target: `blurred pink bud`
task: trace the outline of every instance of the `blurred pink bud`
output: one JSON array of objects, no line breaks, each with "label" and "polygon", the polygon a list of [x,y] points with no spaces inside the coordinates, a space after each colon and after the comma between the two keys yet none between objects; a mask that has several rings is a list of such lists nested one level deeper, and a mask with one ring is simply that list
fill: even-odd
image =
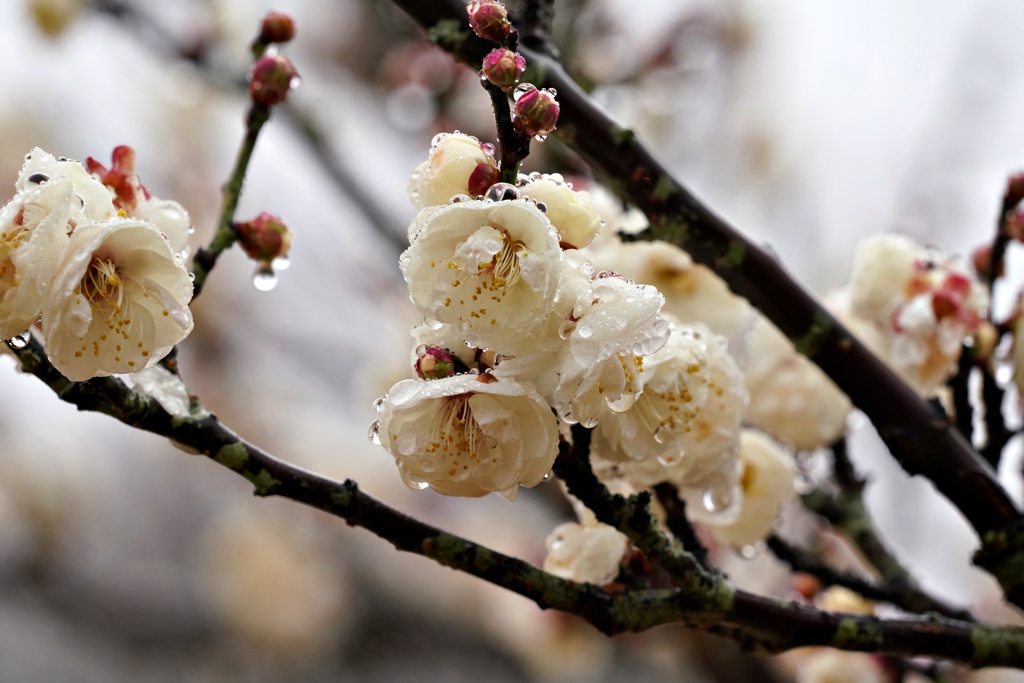
[{"label": "blurred pink bud", "polygon": [[276,259],[287,257],[293,235],[281,219],[264,211],[252,220],[236,223],[234,227],[239,245],[251,259],[264,264],[269,264]]},{"label": "blurred pink bud", "polygon": [[249,93],[253,102],[266,106],[273,106],[284,102],[299,76],[288,58],[281,55],[271,55],[262,57],[255,63],[250,73],[249,82]]},{"label": "blurred pink bud", "polygon": [[501,42],[511,33],[511,25],[508,19],[507,11],[503,4],[494,0],[475,0],[467,5],[467,10],[470,26],[477,35],[483,38]]},{"label": "blurred pink bud", "polygon": [[490,164],[484,163],[478,163],[475,169],[470,176],[468,183],[468,188],[472,196],[477,196],[482,195],[494,184],[498,182],[500,175],[498,168]]},{"label": "blurred pink bud", "polygon": [[556,128],[559,112],[559,106],[552,91],[538,89],[532,86],[518,86],[514,107],[514,113],[520,126],[528,135],[544,137]]}]

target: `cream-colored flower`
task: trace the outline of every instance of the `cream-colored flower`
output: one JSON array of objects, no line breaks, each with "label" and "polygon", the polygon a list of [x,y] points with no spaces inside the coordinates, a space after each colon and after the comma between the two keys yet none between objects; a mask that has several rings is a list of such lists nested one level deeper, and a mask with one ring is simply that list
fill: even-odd
[{"label": "cream-colored flower", "polygon": [[581,583],[589,583],[602,586],[612,582],[618,575],[622,560],[628,547],[628,538],[612,527],[595,521],[587,524],[567,522],[557,526],[545,540],[547,554],[543,566],[545,571],[561,578]]},{"label": "cream-colored flower", "polygon": [[72,235],[59,264],[43,310],[43,335],[48,354],[56,367],[68,378],[77,381],[104,375],[139,371],[156,363],[191,331],[193,323],[188,305],[192,295],[192,283],[188,273],[175,257],[165,237],[151,224],[137,220],[118,219],[78,227]]},{"label": "cream-colored flower", "polygon": [[110,219],[117,215],[117,208],[114,204],[114,194],[89,173],[80,162],[62,157],[58,159],[37,147],[26,156],[26,162],[15,185],[19,193],[46,185],[55,185],[62,181],[67,181],[72,185],[75,200],[72,204],[72,223],[68,232],[72,231],[76,223],[83,222],[92,222]]},{"label": "cream-colored flower", "polygon": [[166,200],[153,196],[149,196],[138,203],[130,216],[153,224],[165,235],[174,253],[187,253],[189,235],[191,230],[191,220],[185,208],[178,202],[171,200]]},{"label": "cream-colored flower", "polygon": [[495,491],[510,500],[514,500],[520,485],[531,487],[541,482],[549,472],[557,452],[559,434],[556,420],[547,404],[529,385],[509,379],[483,381],[484,376],[466,374],[430,381],[408,380],[397,383],[378,405],[378,419],[374,428],[382,444],[395,459],[403,480],[412,488],[431,488],[444,495],[476,497]]},{"label": "cream-colored flower", "polygon": [[0,211],[0,338],[10,338],[27,330],[41,314],[49,286],[68,241],[68,233],[73,214],[74,188],[71,182],[61,177],[52,181],[28,187],[21,192]]},{"label": "cream-colored flower", "polygon": [[562,270],[561,252],[555,231],[542,212],[528,201],[467,201],[421,212],[414,224],[412,245],[401,255],[400,266],[407,282],[413,302],[425,315],[442,322],[454,324],[464,340],[477,347],[498,350],[506,343],[526,338],[552,309]]},{"label": "cream-colored flower", "polygon": [[599,451],[606,458],[621,461],[630,477],[646,486],[669,480],[688,487],[699,470],[718,469],[717,459],[734,459],[746,397],[742,375],[725,349],[723,340],[703,326],[680,326],[674,328],[667,345],[644,360],[645,385],[643,392],[628,411],[604,417],[594,434]]},{"label": "cream-colored flower", "polygon": [[557,230],[561,244],[579,249],[590,243],[601,228],[601,218],[591,205],[589,193],[582,191],[576,191],[558,174],[545,174],[528,177],[528,182],[520,187],[521,197],[544,203],[546,210],[546,215]]},{"label": "cream-colored flower", "polygon": [[873,656],[867,654],[826,649],[822,648],[807,656],[806,660],[800,664],[796,677],[796,683],[884,683],[889,677]]},{"label": "cream-colored flower", "polygon": [[745,419],[747,423],[764,431],[775,439],[799,450],[810,450],[830,445],[844,433],[852,405],[849,400],[819,368],[795,350],[792,344],[774,325],[762,318],[750,336],[750,341],[744,356],[743,369],[750,398]]},{"label": "cream-colored flower", "polygon": [[781,505],[795,499],[796,493],[794,485],[795,468],[792,455],[761,433],[754,430],[743,430],[740,439],[740,460],[742,464],[740,483],[742,502],[737,518],[729,525],[712,527],[715,537],[721,541],[740,547],[763,540],[770,535]]},{"label": "cream-colored flower", "polygon": [[901,297],[906,283],[913,275],[915,263],[925,254],[921,247],[905,236],[893,234],[878,234],[862,240],[856,252],[850,286],[851,312],[855,315],[868,320],[882,319],[891,313],[893,301]]},{"label": "cream-colored flower", "polygon": [[709,269],[694,262],[688,254],[674,245],[662,242],[624,244],[616,240],[608,240],[591,255],[596,268],[618,272],[623,276],[656,287],[665,297],[665,312],[674,316],[684,323],[700,323],[731,341],[746,331],[753,323],[756,313],[747,301],[731,292],[725,282]]},{"label": "cream-colored flower", "polygon": [[[478,139],[461,133],[443,133],[435,137],[427,160],[415,169],[409,180],[407,190],[411,202],[417,209],[445,205],[456,195],[476,196],[482,193],[483,187],[497,181],[497,172],[494,157],[486,153]],[[475,173],[490,177],[490,182],[480,183],[480,187],[470,186]],[[486,166],[492,175],[480,174],[477,169],[481,165]]]}]

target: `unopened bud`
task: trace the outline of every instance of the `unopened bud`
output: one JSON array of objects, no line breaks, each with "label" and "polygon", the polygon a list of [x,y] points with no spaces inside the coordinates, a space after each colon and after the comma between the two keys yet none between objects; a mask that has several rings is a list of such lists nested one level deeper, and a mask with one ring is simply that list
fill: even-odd
[{"label": "unopened bud", "polygon": [[528,88],[521,86],[522,90],[520,95],[515,99],[514,112],[519,126],[530,136],[546,137],[551,131],[555,130],[559,114],[559,106],[552,92],[538,89],[532,86]]},{"label": "unopened bud", "polygon": [[455,375],[455,357],[449,350],[439,347],[429,347],[417,359],[415,367],[418,376],[424,380],[441,379]]},{"label": "unopened bud", "polygon": [[269,107],[284,102],[299,76],[288,58],[282,55],[268,55],[257,60],[250,73],[249,82],[249,93],[253,102]]},{"label": "unopened bud", "polygon": [[491,164],[483,163],[478,163],[476,167],[470,176],[468,183],[468,188],[472,196],[477,196],[482,195],[493,185],[499,181],[500,173],[497,167]]},{"label": "unopened bud", "polygon": [[277,11],[269,11],[262,20],[259,38],[260,41],[266,44],[276,43],[281,44],[289,42],[294,38],[296,30],[295,20],[291,15],[285,12]]},{"label": "unopened bud", "polygon": [[[975,249],[971,255],[971,259],[973,267],[978,276],[987,279],[991,279],[993,266],[992,259],[993,256],[991,244],[985,244]],[[1001,272],[996,276],[1002,276]]]},{"label": "unopened bud", "polygon": [[507,10],[502,3],[492,0],[475,0],[466,6],[470,26],[477,35],[483,38],[501,42],[508,36],[512,28],[508,18]]},{"label": "unopened bud", "polygon": [[239,245],[250,258],[263,264],[270,264],[276,259],[286,258],[288,254],[293,235],[281,219],[267,212],[263,212],[253,219],[248,221],[236,223],[234,227]]},{"label": "unopened bud", "polygon": [[498,48],[493,50],[484,58],[481,73],[489,82],[505,91],[509,90],[517,83],[525,68],[526,62],[521,55],[506,48]]}]

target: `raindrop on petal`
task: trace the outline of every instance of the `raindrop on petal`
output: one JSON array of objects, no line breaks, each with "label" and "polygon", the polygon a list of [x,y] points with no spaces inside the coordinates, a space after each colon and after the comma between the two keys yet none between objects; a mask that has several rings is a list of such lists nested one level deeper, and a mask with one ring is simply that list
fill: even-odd
[{"label": "raindrop on petal", "polygon": [[379,423],[375,421],[371,425],[368,432],[368,438],[373,444],[377,445],[381,445],[381,440],[379,434]]},{"label": "raindrop on petal", "polygon": [[31,332],[27,330],[6,340],[8,346],[13,349],[18,350],[26,348],[31,338]]}]

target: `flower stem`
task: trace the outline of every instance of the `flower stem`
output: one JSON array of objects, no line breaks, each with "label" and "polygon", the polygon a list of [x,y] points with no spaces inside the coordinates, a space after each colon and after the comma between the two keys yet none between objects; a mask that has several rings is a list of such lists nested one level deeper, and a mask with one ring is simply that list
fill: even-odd
[{"label": "flower stem", "polygon": [[507,93],[496,86],[489,83],[483,85],[491,98],[497,131],[500,175],[500,181],[512,184],[516,183],[520,163],[529,155],[529,137],[515,127],[512,116]]},{"label": "flower stem", "polygon": [[259,134],[263,126],[269,121],[270,111],[268,107],[254,103],[249,108],[246,119],[246,131],[231,174],[223,189],[223,197],[217,229],[207,247],[199,249],[193,259],[193,272],[195,276],[193,286],[193,298],[199,295],[206,278],[215,265],[221,253],[230,247],[235,241],[234,219],[248,167]]}]

